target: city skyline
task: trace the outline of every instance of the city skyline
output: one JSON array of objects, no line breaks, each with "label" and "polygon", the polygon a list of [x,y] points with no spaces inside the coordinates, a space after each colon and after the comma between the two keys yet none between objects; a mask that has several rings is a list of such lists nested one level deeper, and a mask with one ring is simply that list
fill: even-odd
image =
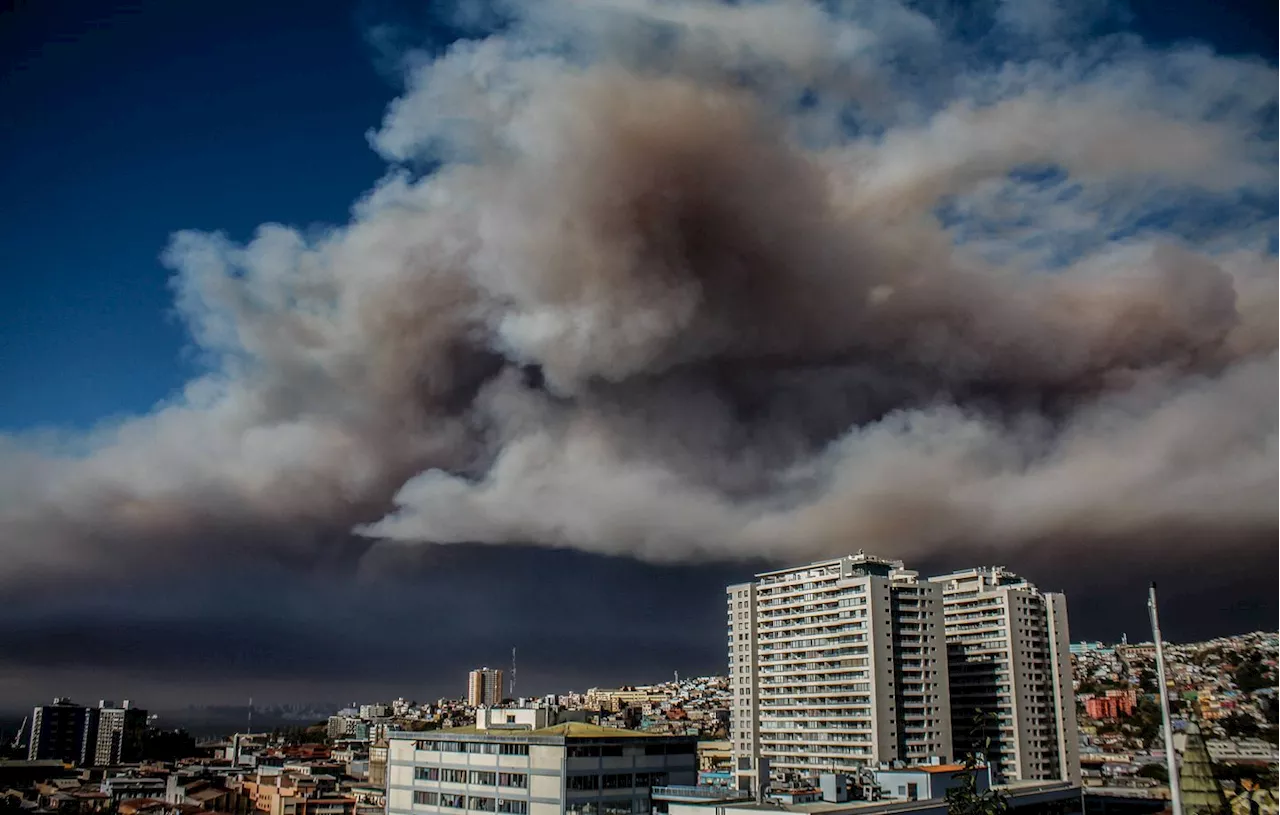
[{"label": "city skyline", "polygon": [[[175,693],[166,681],[155,684],[146,671],[114,677],[84,676],[74,669],[65,672],[62,679],[42,684],[24,695],[0,699],[0,714],[20,718],[30,713],[32,706],[49,703],[53,697],[69,697],[81,702],[130,694],[144,706],[167,713],[172,718],[194,703],[247,711],[250,697],[263,707],[316,701],[327,695],[310,689],[329,686],[328,704],[339,705],[362,699],[465,699],[468,674],[474,667],[502,654],[502,643],[494,649],[475,648],[450,662],[450,669],[424,670],[420,676],[396,680],[372,680],[367,672],[327,684],[309,683],[307,693],[295,692],[296,681],[286,675],[277,679],[230,683],[220,678],[205,685],[187,679]],[[614,661],[604,669],[589,655],[584,656],[573,673],[565,674],[563,665],[550,664],[538,658],[536,648],[521,665],[523,696],[530,698],[597,687],[614,687],[663,681],[674,671],[686,676],[715,676],[723,674],[723,586],[712,576],[717,588],[706,604],[704,648],[695,643],[634,655],[634,662]],[[1125,636],[1131,644],[1150,640],[1145,591],[1135,593],[1129,620],[1135,624],[1127,628],[1110,614],[1100,615],[1088,608],[1071,609],[1071,642],[1119,643]],[[1172,643],[1200,641],[1269,629],[1245,627],[1229,631],[1203,626],[1195,601],[1172,606],[1167,598],[1174,595],[1162,584],[1163,619],[1179,621],[1172,629],[1167,621],[1163,626],[1165,639]],[[939,574],[965,568],[961,562],[943,568],[923,570],[923,575]],[[1089,621],[1082,631],[1076,618]],[[1182,636],[1179,630],[1196,633]],[[1058,590],[1052,583],[1045,590]],[[750,571],[741,578],[751,579]]]},{"label": "city skyline", "polygon": [[930,575],[997,564],[1070,601],[1072,641],[1147,638],[1145,585],[1158,581],[1165,637],[1182,642],[1276,625],[1276,61],[1268,11],[1196,0],[1162,3],[824,4],[610,3],[434,4],[397,0],[322,0],[304,15],[247,2],[46,2],[5,11],[0,32],[0,104],[17,114],[0,135],[11,205],[0,228],[0,658],[0,710],[22,715],[56,697],[133,700],[150,711],[200,704],[460,694],[466,671],[518,657],[521,694],[723,671],[723,587],[765,572],[864,550]]}]

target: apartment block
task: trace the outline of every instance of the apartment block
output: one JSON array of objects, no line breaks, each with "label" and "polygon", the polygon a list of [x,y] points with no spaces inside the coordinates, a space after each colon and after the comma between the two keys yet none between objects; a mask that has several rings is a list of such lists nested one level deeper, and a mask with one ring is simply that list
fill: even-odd
[{"label": "apartment block", "polygon": [[[951,685],[952,729],[955,739],[954,753],[979,752],[986,737],[992,740],[987,758],[998,781],[1019,781],[1059,779],[1080,783],[1078,742],[1065,597],[1061,594],[1040,592],[1033,584],[1002,567],[981,567],[929,578],[930,582],[942,587],[946,636]],[[980,728],[974,720],[979,711],[986,719]]]},{"label": "apartment block", "polygon": [[96,731],[92,748],[94,765],[99,766],[108,766],[121,763],[138,762],[142,756],[143,738],[147,723],[147,712],[132,706],[127,699],[119,707],[113,702],[101,700],[97,710],[90,717],[96,716]]},{"label": "apartment block", "polygon": [[503,696],[503,670],[484,668],[473,670],[469,673],[467,699],[469,705],[473,707],[483,706],[493,706],[501,703]]},{"label": "apartment block", "polygon": [[448,729],[426,733],[397,732],[389,735],[387,815],[420,815],[461,810],[539,815],[628,815],[652,812],[652,792],[657,787],[695,785],[697,778],[696,738],[655,736],[570,721],[528,731],[509,727]]},{"label": "apartment block", "polygon": [[737,766],[753,766],[762,758],[776,775],[791,776],[874,767],[886,762],[922,763],[930,757],[950,758],[953,750],[941,586],[922,580],[899,561],[859,554],[756,575],[754,581],[727,587],[729,675],[732,695],[731,740]]},{"label": "apartment block", "polygon": [[76,704],[65,698],[59,698],[51,705],[38,706],[33,709],[28,750],[28,760],[54,760],[80,765],[92,763],[96,748],[96,710]]}]

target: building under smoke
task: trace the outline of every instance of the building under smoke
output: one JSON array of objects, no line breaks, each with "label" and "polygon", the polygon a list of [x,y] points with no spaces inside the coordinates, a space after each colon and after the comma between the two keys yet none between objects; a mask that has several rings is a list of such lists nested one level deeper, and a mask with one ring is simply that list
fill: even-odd
[{"label": "building under smoke", "polygon": [[1045,592],[1002,568],[965,570],[923,580],[900,561],[859,554],[756,575],[755,581],[727,587],[729,670],[732,698],[731,733],[734,756],[752,769],[763,759],[774,774],[796,778],[828,771],[856,772],[886,764],[919,765],[976,756],[989,763],[996,781],[1062,780],[1079,783],[1080,773],[1065,597]]},{"label": "building under smoke", "polygon": [[504,687],[503,682],[504,674],[502,670],[483,667],[471,671],[468,676],[467,703],[473,707],[498,705],[504,697]]}]

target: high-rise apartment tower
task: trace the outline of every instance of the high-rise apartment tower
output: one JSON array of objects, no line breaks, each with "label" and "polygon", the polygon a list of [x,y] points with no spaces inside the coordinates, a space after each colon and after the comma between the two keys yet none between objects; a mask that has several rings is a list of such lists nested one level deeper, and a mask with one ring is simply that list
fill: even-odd
[{"label": "high-rise apartment tower", "polygon": [[[997,779],[1008,781],[1058,779],[1080,783],[1080,768],[1065,596],[1061,594],[1040,592],[1033,584],[1001,567],[968,569],[928,579],[942,589],[951,687],[952,725],[957,755],[980,750],[985,737],[991,740],[989,759]],[[982,724],[975,721],[981,711]]]},{"label": "high-rise apartment tower", "polygon": [[736,759],[767,759],[771,770],[792,775],[857,769],[891,761],[922,762],[930,756],[952,758],[951,718],[943,621],[942,585],[920,580],[899,561],[859,554],[756,575],[755,581],[728,587],[728,646],[732,703],[732,746]]},{"label": "high-rise apartment tower", "polygon": [[95,754],[95,710],[76,704],[65,698],[59,698],[51,705],[36,706],[33,711],[27,757],[31,760],[58,760],[68,763],[82,765],[91,764]]},{"label": "high-rise apartment tower", "polygon": [[485,667],[470,671],[468,682],[468,704],[473,707],[482,706],[491,706],[499,704],[503,697],[503,671],[498,669],[490,669]]},{"label": "high-rise apartment tower", "polygon": [[142,759],[143,739],[147,722],[147,711],[132,707],[127,699],[119,707],[113,702],[100,700],[99,708],[95,711],[97,724],[92,747],[94,764],[99,767],[122,763],[136,762]]}]

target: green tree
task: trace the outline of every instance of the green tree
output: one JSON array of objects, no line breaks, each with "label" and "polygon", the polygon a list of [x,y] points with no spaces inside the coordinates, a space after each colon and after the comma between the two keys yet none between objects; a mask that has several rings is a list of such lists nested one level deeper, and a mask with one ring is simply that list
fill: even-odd
[{"label": "green tree", "polygon": [[1218,722],[1228,736],[1234,738],[1255,738],[1261,736],[1261,729],[1258,722],[1250,715],[1234,713],[1221,718]]},{"label": "green tree", "polygon": [[[1002,815],[1010,810],[1007,798],[996,789],[988,789],[979,793],[977,785],[978,773],[987,771],[980,766],[980,755],[972,751],[965,755],[963,763],[966,771],[962,785],[946,792],[946,804],[949,815]],[[991,739],[988,734],[990,715],[978,710],[974,715],[971,731],[972,743],[981,743],[981,760],[986,761],[991,752]]]},{"label": "green tree", "polygon": [[1141,691],[1145,693],[1158,693],[1158,674],[1151,669],[1143,668],[1139,673],[1138,679]]},{"label": "green tree", "polygon": [[1158,763],[1149,763],[1142,766],[1135,774],[1140,777],[1149,778],[1154,779],[1162,783],[1168,783],[1169,779],[1168,771],[1166,767]]},{"label": "green tree", "polygon": [[1265,688],[1271,687],[1275,684],[1266,666],[1262,663],[1260,654],[1255,651],[1250,653],[1249,657],[1241,662],[1235,673],[1235,683],[1240,690],[1247,692],[1253,692]]},{"label": "green tree", "polygon": [[1158,703],[1150,697],[1144,696],[1139,698],[1137,707],[1125,726],[1125,727],[1148,746],[1162,734],[1162,715]]}]

